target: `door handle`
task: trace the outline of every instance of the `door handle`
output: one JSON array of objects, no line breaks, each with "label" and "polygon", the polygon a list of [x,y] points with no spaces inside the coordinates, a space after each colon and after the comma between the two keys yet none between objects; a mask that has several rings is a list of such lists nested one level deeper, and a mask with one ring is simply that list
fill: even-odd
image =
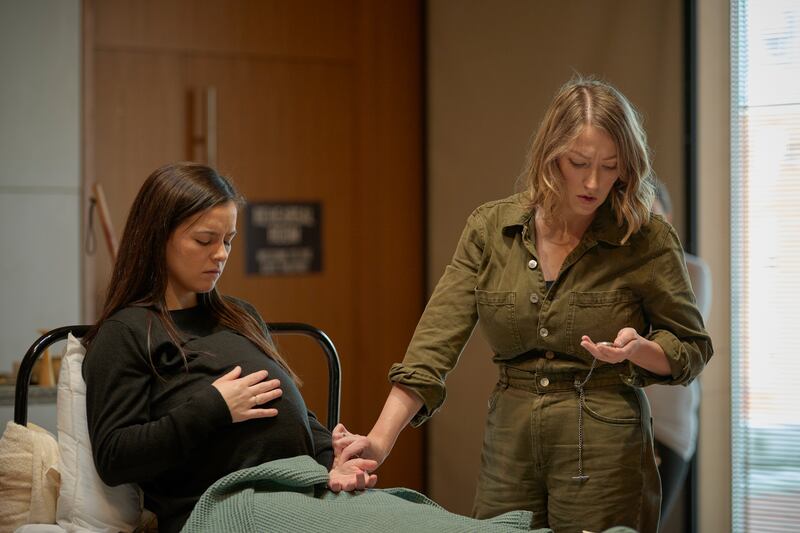
[{"label": "door handle", "polygon": [[200,89],[191,91],[190,140],[190,159],[203,162],[212,167],[217,168],[217,149],[218,139],[217,130],[218,126],[217,105],[217,89],[213,85]]}]

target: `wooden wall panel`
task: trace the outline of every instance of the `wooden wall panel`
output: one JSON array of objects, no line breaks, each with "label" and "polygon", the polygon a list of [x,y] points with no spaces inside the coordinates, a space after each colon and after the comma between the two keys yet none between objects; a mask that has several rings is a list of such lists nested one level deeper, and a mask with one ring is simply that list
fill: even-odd
[{"label": "wooden wall panel", "polygon": [[[284,276],[259,276],[246,274],[244,253],[245,235],[243,223],[239,223],[240,234],[219,287],[225,292],[242,296],[255,305],[268,321],[299,321],[311,323],[324,330],[333,338],[341,355],[344,375],[351,376],[356,355],[350,295],[356,292],[353,263],[357,260],[351,223],[357,209],[353,202],[355,175],[353,171],[353,94],[351,69],[339,66],[272,62],[249,58],[236,60],[191,57],[188,61],[190,85],[197,87],[213,86],[217,89],[218,105],[219,169],[231,177],[250,203],[270,201],[320,202],[322,206],[323,271],[315,274]],[[354,394],[346,394],[343,400],[343,412],[355,412]],[[306,378],[305,394],[314,395],[322,382]],[[314,373],[315,378],[325,378],[325,373]]]},{"label": "wooden wall panel", "polygon": [[[423,181],[416,177],[422,175],[422,141],[421,6],[415,2],[376,2],[365,0],[359,3],[357,116],[358,140],[357,153],[358,177],[356,199],[359,217],[353,230],[357,236],[358,256],[369,259],[357,263],[359,288],[354,305],[363,312],[357,313],[360,344],[356,352],[365,355],[360,361],[357,377],[361,386],[357,391],[362,407],[358,431],[367,431],[380,412],[389,389],[386,377],[391,362],[401,361],[424,305],[423,266]],[[422,429],[407,428],[401,435],[393,452],[381,469],[383,479],[403,481],[407,486],[424,486],[424,442]]]},{"label": "wooden wall panel", "polygon": [[96,45],[101,48],[108,47],[122,48],[131,47],[166,50],[183,50],[195,53],[218,53],[274,56],[282,59],[304,57],[316,60],[351,60],[353,56],[355,10],[352,0],[294,0],[290,1],[268,0],[105,0],[94,3],[97,19],[101,21],[96,30]]},{"label": "wooden wall panel", "polygon": [[[170,161],[186,159],[185,146],[186,115],[185,94],[185,69],[179,56],[167,53],[131,51],[117,51],[113,52],[98,50],[94,56],[94,107],[93,136],[97,139],[93,163],[96,170],[87,182],[98,181],[103,187],[111,210],[112,220],[117,236],[121,237],[128,211],[136,193],[147,176],[156,168]],[[111,272],[110,256],[102,241],[98,238],[95,279],[104,281],[95,284],[96,290],[93,297],[98,312],[102,309],[107,281]],[[100,223],[95,215],[95,226]]]}]

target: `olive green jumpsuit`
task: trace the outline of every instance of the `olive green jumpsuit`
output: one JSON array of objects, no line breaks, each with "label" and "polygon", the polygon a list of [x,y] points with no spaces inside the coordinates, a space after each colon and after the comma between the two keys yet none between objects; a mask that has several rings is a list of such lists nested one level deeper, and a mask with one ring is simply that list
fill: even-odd
[{"label": "olive green jumpsuit", "polygon": [[[654,457],[649,406],[640,387],[653,383],[686,384],[698,375],[713,353],[712,345],[695,302],[677,233],[656,214],[624,243],[625,229],[617,224],[608,200],[602,205],[576,248],[567,256],[554,282],[548,286],[539,267],[531,216],[522,193],[478,207],[470,216],[453,257],[427,305],[402,363],[392,365],[389,380],[415,390],[425,403],[411,423],[419,426],[439,408],[445,399],[445,376],[454,366],[476,323],[481,322],[501,376],[491,396],[473,515],[482,519],[518,508],[534,512],[534,526],[562,531],[601,530],[622,524],[642,532],[656,532],[659,517],[660,485]],[[579,345],[583,334],[596,341],[613,341],[623,327],[633,327],[641,335],[661,345],[669,361],[672,375],[658,376],[628,362],[613,365],[597,361]]]}]

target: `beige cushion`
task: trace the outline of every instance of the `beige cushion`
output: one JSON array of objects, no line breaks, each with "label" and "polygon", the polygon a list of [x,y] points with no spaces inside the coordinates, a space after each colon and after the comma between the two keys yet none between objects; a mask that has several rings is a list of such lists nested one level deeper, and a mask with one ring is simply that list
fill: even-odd
[{"label": "beige cushion", "polygon": [[51,524],[55,523],[56,506],[60,481],[58,467],[58,445],[54,437],[44,429],[30,422],[27,427],[9,421],[0,440],[0,516],[0,531],[12,531],[23,524],[36,523]]}]

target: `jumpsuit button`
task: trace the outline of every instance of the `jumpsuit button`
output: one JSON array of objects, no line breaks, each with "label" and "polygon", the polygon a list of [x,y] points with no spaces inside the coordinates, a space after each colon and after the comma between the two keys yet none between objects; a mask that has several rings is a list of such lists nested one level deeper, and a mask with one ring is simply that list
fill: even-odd
[{"label": "jumpsuit button", "polygon": [[547,387],[549,384],[550,383],[548,378],[546,377],[544,377],[540,379],[540,382],[539,382],[542,387]]},{"label": "jumpsuit button", "polygon": [[554,358],[554,354],[552,351],[548,351],[545,353],[545,357],[548,359],[552,359]]},{"label": "jumpsuit button", "polygon": [[535,269],[536,268],[538,264],[536,260],[535,259],[531,259],[528,263],[528,267],[531,269]]},{"label": "jumpsuit button", "polygon": [[537,294],[533,293],[535,294],[531,294],[530,298],[530,302],[534,304],[536,304],[539,302],[539,298]]},{"label": "jumpsuit button", "polygon": [[547,329],[546,328],[542,328],[539,330],[540,336],[545,337],[547,337],[549,333]]}]

